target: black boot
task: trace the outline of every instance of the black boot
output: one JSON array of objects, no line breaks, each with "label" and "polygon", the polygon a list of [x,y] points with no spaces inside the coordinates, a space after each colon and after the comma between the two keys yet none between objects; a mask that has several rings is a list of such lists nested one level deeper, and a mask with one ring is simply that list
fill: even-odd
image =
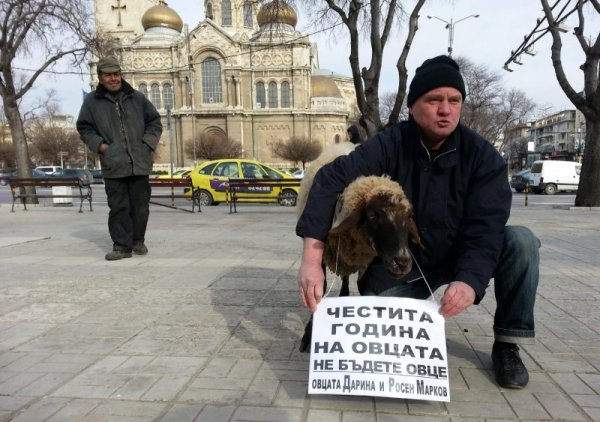
[{"label": "black boot", "polygon": [[117,245],[113,245],[113,250],[105,255],[105,259],[110,261],[123,259],[124,258],[130,258],[132,255],[131,249],[121,246]]},{"label": "black boot", "polygon": [[519,347],[515,344],[500,342],[495,340],[492,351],[492,359],[494,366],[495,374],[497,383],[503,388],[520,389],[526,386],[529,380],[528,372],[519,355]]}]

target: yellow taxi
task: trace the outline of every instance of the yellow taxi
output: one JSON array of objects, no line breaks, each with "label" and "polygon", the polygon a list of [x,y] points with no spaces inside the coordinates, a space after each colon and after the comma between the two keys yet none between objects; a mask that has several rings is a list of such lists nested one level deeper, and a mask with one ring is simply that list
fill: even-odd
[{"label": "yellow taxi", "polygon": [[[220,159],[206,162],[193,169],[189,175],[191,177],[193,186],[198,189],[196,193],[201,206],[217,205],[227,200],[228,183],[230,178],[257,179],[282,179],[297,180],[292,176],[254,160],[246,159]],[[278,202],[285,206],[295,206],[300,187],[276,187],[260,190],[267,197],[285,197]],[[237,200],[241,202],[262,202],[256,198],[257,191],[252,191],[253,198],[244,198],[244,194],[240,193]],[[191,196],[191,188],[185,188],[185,194]]]}]

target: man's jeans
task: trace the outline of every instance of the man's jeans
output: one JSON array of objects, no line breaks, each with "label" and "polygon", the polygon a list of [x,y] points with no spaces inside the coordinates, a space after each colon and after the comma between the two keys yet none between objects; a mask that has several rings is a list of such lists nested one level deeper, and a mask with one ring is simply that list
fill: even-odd
[{"label": "man's jeans", "polygon": [[[494,332],[496,340],[510,343],[518,343],[523,344],[532,343],[535,335],[534,324],[534,309],[536,292],[539,278],[539,248],[541,244],[539,240],[528,228],[520,226],[506,226],[505,231],[505,237],[499,263],[494,274],[494,283],[497,306],[494,321]],[[382,292],[378,296],[410,297],[424,300],[430,296],[430,292],[425,282],[421,278],[412,282],[398,285]],[[442,285],[453,281],[451,274],[426,278],[433,292]],[[361,295],[375,295],[375,289],[369,287],[369,283],[375,280],[362,280]]]},{"label": "man's jeans", "polygon": [[149,217],[149,204],[151,192],[151,188],[148,181],[148,176],[131,176],[127,177],[114,179],[105,179],[105,189],[107,196],[107,201],[110,209],[108,221],[109,232],[114,244],[125,248],[131,251],[132,248],[136,242],[144,242],[147,225]]}]

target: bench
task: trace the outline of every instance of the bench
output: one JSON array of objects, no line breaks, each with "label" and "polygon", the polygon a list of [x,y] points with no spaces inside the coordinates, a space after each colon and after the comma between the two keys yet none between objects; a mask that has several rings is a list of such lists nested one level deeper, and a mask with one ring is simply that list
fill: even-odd
[{"label": "bench", "polygon": [[[237,202],[243,199],[249,199],[253,202],[276,203],[289,206],[295,206],[297,197],[297,192],[292,188],[300,188],[301,179],[250,179],[230,178],[228,184],[227,197],[230,207],[230,213],[237,213]],[[268,195],[275,189],[279,189],[278,195]]]},{"label": "bench", "polygon": [[[13,199],[11,212],[14,212],[14,206],[17,200],[21,200],[25,211],[27,211],[26,204],[28,198],[80,198],[80,203],[79,213],[82,213],[83,200],[89,201],[90,212],[93,211],[92,206],[92,187],[88,184],[83,184],[79,178],[66,178],[50,177],[48,178],[12,178],[8,180]],[[54,188],[55,187],[67,187],[76,188],[71,190],[71,194],[54,193],[54,189],[49,193],[27,193],[26,187]]]},{"label": "bench", "polygon": [[[184,178],[150,178],[149,183],[151,187],[170,188],[172,189],[169,193],[159,192],[152,192],[151,199],[154,198],[172,199],[172,205],[165,204],[160,202],[150,201],[152,204],[180,210],[190,212],[189,210],[181,208],[175,206],[174,199],[181,198],[190,199],[190,196],[186,196],[183,191],[184,188],[191,188],[192,193],[191,197],[192,203],[192,208],[191,212],[194,213],[196,205],[198,208],[198,212],[201,212],[201,208],[199,200],[196,194],[197,189],[192,184],[191,178],[188,177]],[[182,188],[181,192],[175,192],[175,188]]]}]

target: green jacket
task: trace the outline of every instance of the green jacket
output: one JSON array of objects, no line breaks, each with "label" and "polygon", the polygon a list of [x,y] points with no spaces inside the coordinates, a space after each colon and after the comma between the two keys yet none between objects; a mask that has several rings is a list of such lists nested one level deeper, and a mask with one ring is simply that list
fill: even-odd
[{"label": "green jacket", "polygon": [[128,83],[123,80],[122,85],[123,96],[117,101],[102,85],[98,85],[97,89],[86,96],[78,117],[76,126],[82,140],[91,151],[98,152],[101,142],[109,144],[109,148],[100,156],[100,158],[104,178],[120,178],[135,175],[149,175],[152,169],[153,161],[153,153],[159,141],[162,131],[162,126],[159,113],[149,100],[141,93],[133,89]]}]

